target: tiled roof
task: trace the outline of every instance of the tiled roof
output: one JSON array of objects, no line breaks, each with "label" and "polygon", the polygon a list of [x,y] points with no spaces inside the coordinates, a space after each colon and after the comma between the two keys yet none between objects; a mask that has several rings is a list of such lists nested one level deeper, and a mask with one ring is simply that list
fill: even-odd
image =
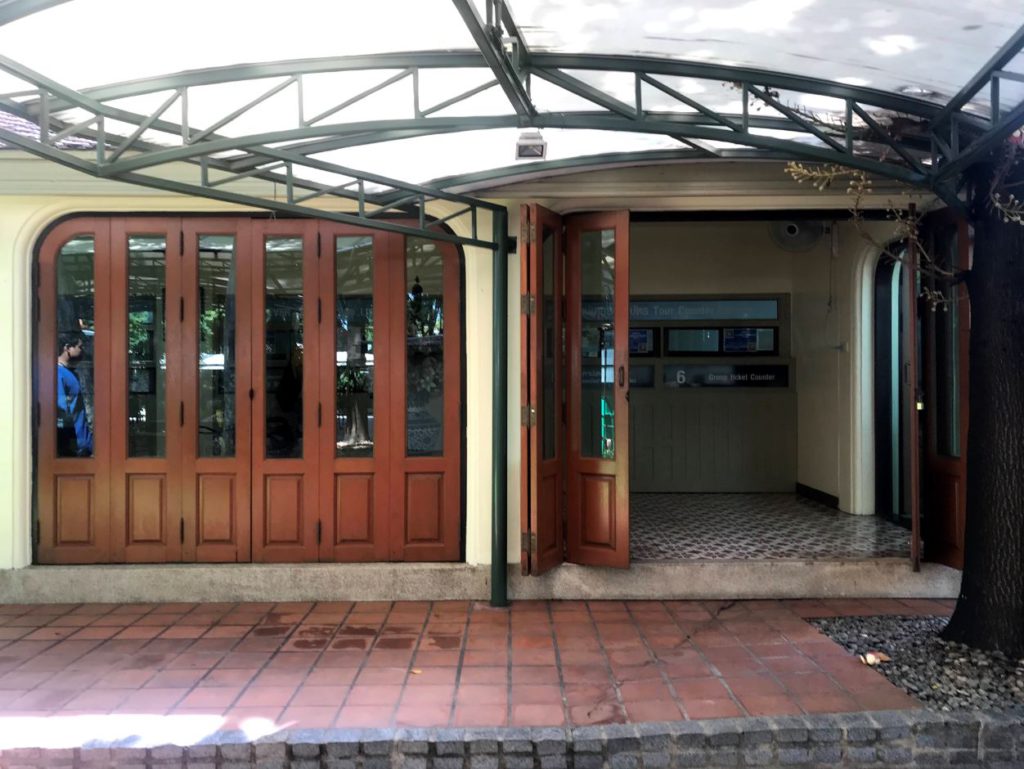
[{"label": "tiled roof", "polygon": [[[0,109],[0,128],[27,138],[37,138],[39,134],[39,126],[35,123]],[[73,137],[61,139],[56,145],[58,149],[69,150],[82,150],[93,149],[96,145],[94,141]],[[0,140],[0,149],[10,149],[10,146]]]}]

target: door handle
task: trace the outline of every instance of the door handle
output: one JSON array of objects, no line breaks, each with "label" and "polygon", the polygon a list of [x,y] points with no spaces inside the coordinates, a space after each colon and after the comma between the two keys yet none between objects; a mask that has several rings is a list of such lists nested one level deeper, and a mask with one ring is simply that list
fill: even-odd
[{"label": "door handle", "polygon": [[620,365],[618,371],[618,386],[623,387],[625,383],[625,373],[624,366]]}]

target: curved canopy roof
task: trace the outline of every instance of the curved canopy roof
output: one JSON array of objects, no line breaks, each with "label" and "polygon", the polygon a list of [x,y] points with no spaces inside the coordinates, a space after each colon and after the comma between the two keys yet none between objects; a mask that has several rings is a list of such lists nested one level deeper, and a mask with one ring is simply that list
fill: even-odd
[{"label": "curved canopy roof", "polygon": [[[300,205],[302,196],[340,195],[364,202],[412,201],[443,186],[472,190],[510,173],[645,159],[768,157],[839,162],[927,188],[953,202],[960,172],[1024,122],[1024,6],[1017,0],[979,0],[975,4],[909,0],[690,0],[391,0],[375,3],[291,0],[286,4],[237,0],[177,0],[173,3],[120,0],[0,0],[0,109],[44,127],[36,137],[17,136],[0,126],[0,140],[95,174],[143,183],[163,165],[185,161],[200,165],[195,188],[228,190],[233,179],[257,176],[286,184],[289,205]],[[515,160],[517,137],[526,128],[542,130],[547,160]],[[92,140],[96,157],[87,159],[66,150],[66,139]]]}]

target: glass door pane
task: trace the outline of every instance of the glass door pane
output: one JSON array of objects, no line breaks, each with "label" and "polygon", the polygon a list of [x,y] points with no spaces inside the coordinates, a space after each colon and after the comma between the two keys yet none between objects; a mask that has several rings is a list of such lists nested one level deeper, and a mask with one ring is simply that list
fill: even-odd
[{"label": "glass door pane", "polygon": [[235,455],[235,427],[236,357],[235,353],[236,315],[235,237],[231,235],[204,235],[199,237],[198,268],[198,457],[231,457]]},{"label": "glass door pane", "polygon": [[166,438],[166,375],[167,367],[166,344],[166,238],[162,236],[133,235],[128,238],[127,307],[128,414],[127,419],[128,457],[164,457]]},{"label": "glass door pane", "polygon": [[434,242],[410,237],[406,245],[406,343],[407,391],[406,396],[407,456],[441,456],[444,450],[444,323],[443,300],[444,282],[442,252]]},{"label": "glass door pane", "polygon": [[95,302],[94,267],[95,245],[93,237],[72,239],[61,248],[56,261],[57,300],[56,315],[57,344],[56,389],[57,396],[56,445],[58,457],[88,457],[93,455],[94,407],[95,380],[94,373]]},{"label": "glass door pane", "polygon": [[580,362],[582,378],[580,435],[582,456],[614,460],[616,454],[615,431],[615,362],[614,345],[615,323],[615,231],[611,229],[581,232],[580,245],[580,276],[582,300],[581,317]]},{"label": "glass door pane", "polygon": [[265,394],[266,458],[303,457],[303,246],[300,238],[267,238],[265,248]]},{"label": "glass door pane", "polygon": [[345,236],[336,238],[335,283],[335,387],[336,391],[335,448],[337,457],[367,457],[374,455],[374,379],[375,365],[373,289],[374,285],[373,240],[370,236]]}]

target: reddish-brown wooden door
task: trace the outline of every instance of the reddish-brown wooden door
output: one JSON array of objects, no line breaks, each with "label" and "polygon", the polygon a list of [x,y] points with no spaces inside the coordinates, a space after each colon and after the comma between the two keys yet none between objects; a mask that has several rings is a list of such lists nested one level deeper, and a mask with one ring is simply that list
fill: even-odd
[{"label": "reddish-brown wooden door", "polygon": [[[921,482],[922,526],[925,559],[962,569],[966,513],[966,459],[968,416],[968,365],[970,330],[970,307],[966,287],[958,284],[950,286],[927,276],[924,283],[942,296],[944,302],[933,308],[923,301],[918,311],[921,319],[923,364],[922,375],[924,394],[924,458]],[[929,252],[946,270],[969,270],[971,256],[970,232],[966,221],[943,213],[930,217],[926,227]]]},{"label": "reddish-brown wooden door", "polygon": [[389,561],[391,522],[388,514],[390,493],[391,421],[395,412],[391,405],[392,370],[381,363],[380,352],[388,349],[393,333],[390,314],[384,311],[391,286],[390,269],[397,238],[390,233],[326,224],[321,226],[320,276],[322,319],[320,330],[320,387],[325,418],[321,433],[321,505],[323,512],[323,532],[319,557],[325,561]]},{"label": "reddish-brown wooden door", "polygon": [[521,291],[524,298],[521,317],[521,400],[526,418],[521,421],[521,492],[526,503],[521,506],[522,542],[521,562],[523,573],[541,574],[564,561],[564,507],[565,439],[563,418],[564,396],[564,345],[563,290],[564,258],[561,217],[534,204],[521,206]]},{"label": "reddish-brown wooden door", "polygon": [[183,290],[181,350],[182,386],[182,560],[205,562],[241,562],[250,560],[251,366],[252,299],[248,266],[251,262],[251,225],[242,219],[188,219],[183,222],[182,237],[183,264],[182,275]]},{"label": "reddish-brown wooden door", "polygon": [[251,367],[253,389],[252,450],[252,557],[254,561],[297,562],[317,560],[320,517],[318,506],[318,434],[323,418],[318,379],[319,346],[317,270],[317,223],[313,221],[258,221],[253,224],[252,294],[253,328]]},{"label": "reddish-brown wooden door", "polygon": [[183,302],[180,249],[180,220],[164,218],[121,218],[112,221],[110,283],[114,293],[110,359],[111,383],[111,485],[112,561],[132,563],[178,561],[182,559],[181,513],[183,400],[181,354]]},{"label": "reddish-brown wooden door", "polygon": [[461,556],[462,357],[461,286],[458,254],[454,245],[412,237],[394,239],[388,267],[389,283],[385,310],[391,332],[383,355],[389,370],[390,386],[390,559],[416,561],[455,561]]},{"label": "reddish-brown wooden door", "polygon": [[36,558],[39,563],[97,563],[111,560],[109,479],[111,446],[109,369],[95,363],[110,360],[112,291],[109,280],[110,221],[102,218],[80,218],[61,223],[51,230],[41,245],[38,267],[38,326],[36,372],[38,530]]},{"label": "reddish-brown wooden door", "polygon": [[629,241],[628,212],[610,212],[573,217],[566,220],[567,254],[566,272],[567,318],[568,410],[567,535],[567,559],[576,563],[627,568],[629,564],[628,418]]}]

